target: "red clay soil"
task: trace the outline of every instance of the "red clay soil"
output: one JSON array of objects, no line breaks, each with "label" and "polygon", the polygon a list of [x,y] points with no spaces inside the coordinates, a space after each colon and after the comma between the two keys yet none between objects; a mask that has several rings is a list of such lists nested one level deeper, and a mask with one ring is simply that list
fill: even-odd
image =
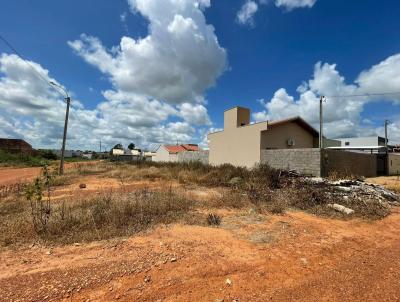
[{"label": "red clay soil", "polygon": [[[129,181],[122,183],[114,178],[101,177],[90,175],[80,177],[74,180],[72,184],[52,188],[52,200],[71,200],[72,196],[76,200],[83,199],[86,197],[92,197],[98,194],[104,194],[116,192],[122,192],[126,193],[145,189],[158,190],[169,188],[177,188],[180,184],[177,182],[165,181],[161,180],[153,181],[148,180],[138,181]],[[83,189],[78,186],[81,184],[85,184],[85,188]]]},{"label": "red clay soil", "polygon": [[[40,175],[42,168],[40,167],[17,168],[13,167],[0,167],[0,186],[5,186],[14,184],[19,183],[23,183],[31,180]],[[65,169],[73,168],[77,164],[91,164],[95,163],[94,161],[92,162],[85,162],[65,163]]]},{"label": "red clay soil", "polygon": [[282,216],[270,216],[226,211],[223,215],[223,225],[219,228],[181,225],[165,226],[131,238],[80,245],[57,247],[52,249],[36,246],[0,252],[0,301],[7,301],[177,301],[339,301],[400,301],[400,211],[397,207],[392,215],[380,221],[368,222],[353,219],[346,221],[321,218],[298,212],[291,212]]},{"label": "red clay soil", "polygon": [[0,186],[10,185],[13,184],[18,183],[22,183],[32,179],[40,174],[41,168],[35,167],[31,167],[29,168],[0,168]]}]

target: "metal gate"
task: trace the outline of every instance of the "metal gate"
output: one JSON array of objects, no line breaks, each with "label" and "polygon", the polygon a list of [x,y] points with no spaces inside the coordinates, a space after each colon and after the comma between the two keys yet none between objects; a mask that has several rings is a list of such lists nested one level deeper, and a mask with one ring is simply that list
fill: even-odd
[{"label": "metal gate", "polygon": [[388,174],[387,169],[387,155],[385,154],[378,154],[377,157],[377,175],[380,176],[386,175]]}]

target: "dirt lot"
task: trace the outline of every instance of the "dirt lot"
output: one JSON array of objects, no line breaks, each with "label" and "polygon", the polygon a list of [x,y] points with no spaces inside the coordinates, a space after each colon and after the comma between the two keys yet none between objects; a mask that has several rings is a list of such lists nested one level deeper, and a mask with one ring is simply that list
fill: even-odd
[{"label": "dirt lot", "polygon": [[[372,221],[356,219],[344,220],[323,218],[297,211],[290,211],[282,215],[260,214],[250,209],[214,209],[213,211],[222,217],[221,227],[176,224],[159,226],[134,236],[84,244],[75,244],[64,246],[46,246],[39,244],[3,249],[0,253],[0,301],[7,301],[229,301],[400,301],[400,208],[393,208],[392,214],[381,220]],[[160,190],[168,186],[179,187],[178,182],[148,181],[132,181],[124,182],[89,175],[81,177],[70,184],[55,188],[54,195],[58,198],[70,198],[85,195],[92,195],[105,190],[118,190],[135,191],[147,185]],[[194,187],[190,193],[205,197],[213,191]],[[79,190],[78,185],[83,182],[88,186],[85,190]]]},{"label": "dirt lot", "polygon": [[14,184],[20,182],[24,182],[33,178],[40,174],[41,169],[37,167],[23,168],[16,169],[14,168],[8,168],[0,167],[0,186],[2,186]]},{"label": "dirt lot", "polygon": [[[39,175],[40,175],[42,169],[39,167],[17,168],[7,167],[0,167],[0,187],[10,185],[17,183],[23,183],[31,180]],[[65,163],[65,169],[69,169],[73,168],[77,164],[81,164],[88,165],[96,163],[94,162],[85,162],[79,163]],[[55,163],[52,168],[56,169],[58,164]]]}]

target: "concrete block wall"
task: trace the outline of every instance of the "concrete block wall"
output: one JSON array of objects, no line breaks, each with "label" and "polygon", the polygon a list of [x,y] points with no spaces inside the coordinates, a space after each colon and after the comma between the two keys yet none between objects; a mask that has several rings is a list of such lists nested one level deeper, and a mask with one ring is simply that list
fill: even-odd
[{"label": "concrete block wall", "polygon": [[177,154],[177,161],[180,162],[193,162],[198,161],[204,164],[208,164],[209,162],[209,151],[207,150],[201,150],[199,151],[187,151],[181,152]]},{"label": "concrete block wall", "polygon": [[320,150],[315,148],[306,148],[304,149],[283,149],[265,150],[261,150],[261,156],[260,161],[262,164],[266,164],[273,168],[279,169],[290,170],[295,170],[301,173],[308,175],[317,176],[321,176],[320,154]]},{"label": "concrete block wall", "polygon": [[320,155],[320,150],[316,148],[310,149],[287,149],[265,150],[261,150],[261,157],[260,162],[277,169],[294,170],[307,175],[318,176],[322,176],[326,177],[333,173],[337,173],[340,175],[353,175],[358,176],[373,177],[377,176],[377,157],[375,154],[361,153],[336,150],[322,150],[322,159]]}]

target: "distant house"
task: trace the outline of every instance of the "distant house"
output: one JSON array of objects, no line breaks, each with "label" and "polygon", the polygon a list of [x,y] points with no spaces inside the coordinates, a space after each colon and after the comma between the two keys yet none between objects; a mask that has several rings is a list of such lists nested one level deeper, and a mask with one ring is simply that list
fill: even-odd
[{"label": "distant house", "polygon": [[[341,142],[341,147],[346,148],[362,148],[362,147],[374,149],[379,149],[379,147],[384,147],[385,145],[385,139],[384,137],[376,136],[372,136],[368,137],[363,137],[341,138],[336,139]],[[392,148],[395,146],[388,146]]]},{"label": "distant house", "polygon": [[0,138],[0,149],[9,153],[19,153],[23,154],[32,155],[36,153],[36,149],[35,151],[30,144],[25,141],[21,139]]},{"label": "distant house", "polygon": [[[65,150],[64,152],[64,156],[65,158],[80,157],[82,156],[83,152],[79,150]],[[61,150],[59,149],[51,149],[53,150],[49,150],[58,157],[61,157]]]},{"label": "distant house", "polygon": [[135,149],[125,149],[113,148],[111,151],[112,160],[117,161],[138,162],[142,160],[143,158],[143,153],[141,149],[133,148]]},{"label": "distant house", "polygon": [[93,153],[83,153],[81,156],[82,158],[87,159],[92,159],[93,155]]},{"label": "distant house", "polygon": [[177,162],[178,160],[178,153],[183,152],[195,152],[200,150],[197,144],[183,144],[181,145],[162,145],[158,148],[153,157],[152,160],[158,162]]},{"label": "distant house", "polygon": [[156,152],[148,151],[144,151],[143,153],[143,157],[145,161],[153,161],[153,159],[156,155]]},{"label": "distant house", "polygon": [[123,149],[117,149],[115,148],[111,150],[111,154],[114,155],[118,156],[119,155],[123,155],[125,154],[125,150]]},{"label": "distant house", "polygon": [[140,157],[142,153],[141,149],[125,149],[124,151],[124,155],[127,155],[136,156]]}]

